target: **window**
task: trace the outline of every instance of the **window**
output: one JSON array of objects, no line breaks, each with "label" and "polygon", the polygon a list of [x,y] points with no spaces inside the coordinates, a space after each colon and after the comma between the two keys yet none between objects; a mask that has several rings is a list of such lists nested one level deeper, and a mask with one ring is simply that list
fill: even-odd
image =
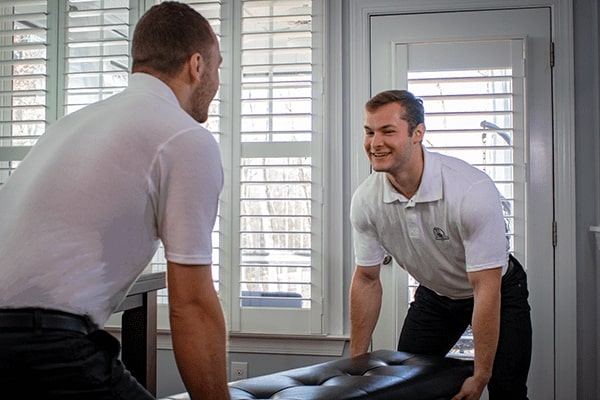
[{"label": "window", "polygon": [[[221,87],[213,103],[206,126],[220,144],[227,178],[213,235],[213,277],[232,331],[247,332],[307,334],[324,332],[322,321],[321,221],[322,149],[320,110],[320,78],[314,78],[320,71],[319,27],[314,23],[321,7],[314,7],[312,0],[251,0],[187,0],[188,4],[208,18],[219,39],[224,59],[221,70]],[[56,2],[37,0],[0,0],[0,114],[0,184],[6,180],[49,123],[94,102],[108,98],[127,86],[130,63],[130,41],[135,23],[144,12],[137,0],[75,0]],[[166,262],[162,246],[148,267],[147,271],[165,271]],[[158,324],[167,324],[166,307],[161,307]],[[159,291],[159,303],[167,304],[167,291]]]},{"label": "window", "polygon": [[237,329],[244,331],[262,331],[264,322],[258,315],[266,313],[276,313],[276,325],[271,323],[269,329],[294,333],[310,333],[315,327],[311,327],[310,313],[314,306],[313,277],[319,268],[312,255],[318,252],[318,243],[314,243],[312,231],[315,221],[319,220],[320,210],[313,200],[313,192],[318,180],[313,171],[320,161],[313,156],[313,143],[320,137],[313,127],[313,64],[312,1],[254,0],[241,2],[240,114],[239,207],[239,293],[235,308],[239,305],[240,320],[233,322]]},{"label": "window", "polygon": [[[228,324],[232,331],[268,333],[323,333],[321,321],[320,242],[312,239],[320,237],[321,203],[314,198],[315,186],[319,194],[320,180],[313,172],[321,160],[313,154],[320,154],[318,125],[313,114],[319,103],[314,97],[316,83],[312,75],[320,57],[314,48],[312,1],[264,0],[236,2],[188,2],[210,20],[220,39],[224,60],[221,73],[221,87],[212,107],[208,126],[221,144],[223,162],[230,174],[223,192],[219,214],[213,235],[213,277],[229,319]],[[151,271],[166,269],[164,254],[160,248],[151,265]],[[166,290],[159,292],[160,302],[167,303]],[[240,31],[239,39],[226,36],[233,31]],[[226,18],[229,12],[240,17]]]},{"label": "window", "polygon": [[[522,82],[522,77],[513,75],[512,67],[489,69],[470,69],[446,71],[416,71],[408,73],[408,90],[423,99],[426,116],[427,133],[425,137],[424,145],[434,151],[461,158],[485,172],[493,179],[502,196],[508,245],[513,252],[515,234],[524,235],[523,203],[518,204],[515,210],[515,191],[524,186],[524,178],[517,172],[525,168],[517,150],[523,150],[523,135],[515,135],[514,122],[519,117],[515,115],[513,103],[523,97],[518,90]],[[451,351],[452,355],[473,357],[472,329],[468,329]],[[408,294],[410,303],[418,283],[410,276]]]}]

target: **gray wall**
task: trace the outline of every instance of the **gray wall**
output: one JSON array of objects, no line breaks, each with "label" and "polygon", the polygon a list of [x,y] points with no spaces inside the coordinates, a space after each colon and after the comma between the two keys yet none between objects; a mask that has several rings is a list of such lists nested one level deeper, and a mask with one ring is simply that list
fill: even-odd
[{"label": "gray wall", "polygon": [[600,225],[600,35],[599,21],[600,17],[599,0],[574,0],[574,11],[575,103],[575,135],[576,195],[577,263],[575,267],[577,271],[578,369],[578,399],[600,399],[600,308],[598,307],[600,291],[600,274],[596,263],[595,236],[588,231],[591,225]]},{"label": "gray wall", "polygon": [[[291,355],[243,353],[229,353],[229,364],[233,361],[248,362],[248,377],[254,377],[276,372],[315,364],[332,360],[340,357]],[[157,356],[157,395],[159,398],[174,394],[186,391],[177,370],[172,350],[159,350]],[[343,352],[345,357],[348,353],[348,345]]]}]

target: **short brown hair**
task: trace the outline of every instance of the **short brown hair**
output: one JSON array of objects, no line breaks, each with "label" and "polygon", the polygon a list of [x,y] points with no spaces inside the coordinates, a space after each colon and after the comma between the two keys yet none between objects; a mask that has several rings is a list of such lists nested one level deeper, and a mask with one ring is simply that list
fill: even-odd
[{"label": "short brown hair", "polygon": [[216,45],[216,37],[209,23],[203,16],[188,5],[176,2],[168,1],[151,7],[140,19],[135,29],[132,42],[132,72],[139,72],[149,71],[171,76],[178,72],[189,57],[195,53],[200,53],[206,61],[210,60],[210,47]]},{"label": "short brown hair", "polygon": [[404,90],[389,90],[378,93],[374,96],[366,103],[365,107],[367,111],[372,112],[385,105],[391,103],[398,103],[404,108],[405,114],[401,118],[407,121],[409,125],[409,132],[411,136],[414,130],[420,123],[424,123],[424,109],[422,100],[414,96],[411,92]]}]

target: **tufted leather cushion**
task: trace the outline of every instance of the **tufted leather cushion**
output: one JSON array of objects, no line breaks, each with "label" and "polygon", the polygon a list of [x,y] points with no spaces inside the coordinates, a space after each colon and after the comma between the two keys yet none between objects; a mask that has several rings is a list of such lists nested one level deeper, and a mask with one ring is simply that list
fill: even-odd
[{"label": "tufted leather cushion", "polygon": [[[380,350],[352,358],[346,358],[229,383],[232,400],[268,399],[287,400],[348,400],[353,399],[390,400],[436,400],[449,399],[458,392],[464,379],[472,374],[473,365],[471,361],[449,358],[417,355],[387,350]],[[188,400],[189,396],[184,393],[169,397],[164,400]]]}]

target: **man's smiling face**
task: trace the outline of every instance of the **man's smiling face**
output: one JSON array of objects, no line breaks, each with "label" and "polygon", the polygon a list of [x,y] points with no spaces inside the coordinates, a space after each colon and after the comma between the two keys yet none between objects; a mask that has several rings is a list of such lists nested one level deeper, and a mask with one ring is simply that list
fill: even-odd
[{"label": "man's smiling face", "polygon": [[366,112],[364,127],[365,134],[364,141],[364,147],[373,169],[379,172],[385,172],[396,178],[413,170],[418,159],[417,155],[421,153],[421,142],[424,131],[424,125],[420,124],[410,133],[409,123],[403,118],[405,113],[404,108],[396,102],[386,104],[374,110]]}]

